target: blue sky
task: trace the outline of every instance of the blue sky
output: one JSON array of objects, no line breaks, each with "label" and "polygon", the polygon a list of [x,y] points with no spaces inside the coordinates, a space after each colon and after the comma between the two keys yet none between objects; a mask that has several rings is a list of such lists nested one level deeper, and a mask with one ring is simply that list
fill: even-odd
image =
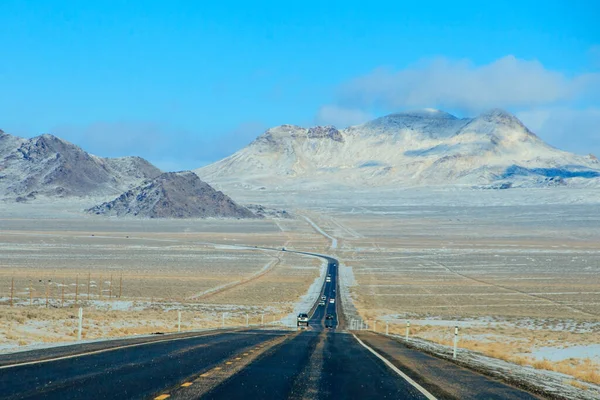
[{"label": "blue sky", "polygon": [[461,116],[475,115],[487,108],[501,107],[517,114],[531,129],[555,146],[579,153],[600,152],[600,28],[597,21],[600,10],[598,1],[548,1],[488,2],[310,1],[295,2],[267,1],[245,2],[156,1],[0,1],[0,129],[25,138],[49,132],[75,143],[100,156],[141,155],[166,170],[190,169],[215,161],[241,148],[268,127],[285,123],[302,125],[331,124],[342,127],[391,112],[424,107],[440,108]]}]

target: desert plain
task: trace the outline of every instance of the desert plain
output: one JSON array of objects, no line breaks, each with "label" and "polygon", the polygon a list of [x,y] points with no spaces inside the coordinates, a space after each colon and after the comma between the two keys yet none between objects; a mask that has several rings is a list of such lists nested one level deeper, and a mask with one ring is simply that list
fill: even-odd
[{"label": "desert plain", "polygon": [[297,250],[332,255],[340,260],[340,287],[346,306],[352,301],[357,318],[371,329],[404,335],[410,321],[410,336],[450,345],[456,325],[460,330],[460,346],[515,363],[563,372],[588,382],[600,383],[600,210],[595,191],[523,190],[508,194],[482,190],[439,192],[416,191],[353,194],[339,191],[300,198],[294,193],[276,193],[265,199],[264,193],[240,191],[232,195],[246,202],[289,209],[293,217],[256,220],[170,220],[96,217],[81,213],[85,200],[66,207],[60,202],[30,208],[17,204],[3,205],[0,217],[0,349],[10,351],[75,340],[77,307],[84,307],[84,337],[88,339],[172,331],[178,329],[178,310],[182,316],[182,330],[250,324],[291,324],[294,313],[307,307],[310,292],[324,276],[320,259],[264,248]]}]

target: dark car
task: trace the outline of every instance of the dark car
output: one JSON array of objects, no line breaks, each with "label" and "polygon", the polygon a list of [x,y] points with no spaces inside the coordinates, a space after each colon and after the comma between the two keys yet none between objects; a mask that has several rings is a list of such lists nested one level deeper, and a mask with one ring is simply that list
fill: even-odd
[{"label": "dark car", "polygon": [[327,314],[325,318],[325,327],[329,329],[331,329],[335,328],[335,319],[333,315],[331,314]]}]

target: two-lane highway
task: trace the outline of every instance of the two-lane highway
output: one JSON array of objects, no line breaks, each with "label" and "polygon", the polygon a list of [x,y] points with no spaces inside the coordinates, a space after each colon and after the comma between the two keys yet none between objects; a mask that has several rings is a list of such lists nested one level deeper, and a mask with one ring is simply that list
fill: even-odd
[{"label": "two-lane highway", "polygon": [[[301,399],[401,398],[406,399],[427,399],[426,395],[406,380],[402,379],[375,356],[357,342],[351,334],[324,327],[327,314],[332,316],[333,327],[338,326],[338,261],[332,258],[328,258],[327,278],[320,295],[327,297],[325,306],[315,306],[309,322],[309,328],[294,338],[274,348],[236,374],[203,395],[202,398],[213,399],[246,399],[250,398]],[[193,391],[179,390],[174,393],[174,398],[189,399],[197,397],[201,394]]]},{"label": "two-lane highway", "polygon": [[328,315],[332,316],[331,325],[334,329],[338,326],[338,310],[337,287],[337,281],[338,265],[337,260],[331,258],[327,258],[328,264],[327,271],[327,275],[321,291],[320,299],[324,298],[325,304],[324,306],[314,306],[312,315],[310,316],[309,325],[311,329],[320,329],[325,327],[325,317]]}]

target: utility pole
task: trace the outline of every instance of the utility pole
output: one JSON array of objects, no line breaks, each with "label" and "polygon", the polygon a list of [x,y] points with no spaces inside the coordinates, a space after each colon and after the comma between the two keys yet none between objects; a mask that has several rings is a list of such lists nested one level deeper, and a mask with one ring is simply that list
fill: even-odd
[{"label": "utility pole", "polygon": [[75,300],[76,305],[78,302],[78,293],[79,289],[77,288],[79,288],[78,281],[78,275],[76,275],[76,283]]},{"label": "utility pole", "polygon": [[77,340],[80,341],[82,336],[82,326],[83,312],[83,308],[80,307],[78,310],[78,329]]},{"label": "utility pole", "polygon": [[458,326],[455,326],[454,338],[453,349],[453,359],[456,359],[457,352],[458,334]]},{"label": "utility pole", "polygon": [[87,293],[87,299],[89,302],[90,298],[90,294],[91,278],[91,274],[92,273],[88,272]]}]

